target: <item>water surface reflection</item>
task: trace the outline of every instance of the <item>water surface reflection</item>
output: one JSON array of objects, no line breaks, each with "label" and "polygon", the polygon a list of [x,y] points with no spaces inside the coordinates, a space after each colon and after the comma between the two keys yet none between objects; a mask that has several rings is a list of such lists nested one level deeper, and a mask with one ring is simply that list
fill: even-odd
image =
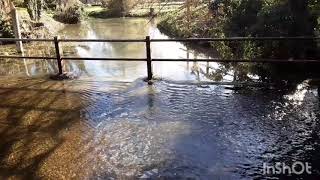
[{"label": "water surface reflection", "polygon": [[[98,20],[92,20],[80,25],[70,25],[60,32],[67,38],[78,38],[103,39],[144,39],[148,34],[152,38],[160,38],[167,39],[169,37],[161,33],[156,27],[155,23],[146,19],[136,18],[127,18],[123,19],[117,18],[118,19]],[[77,44],[76,52],[71,52],[65,51],[65,55],[84,57],[103,57],[126,58],[145,58],[146,56],[145,43],[95,43],[89,42],[85,43]],[[115,62],[80,61],[83,65],[78,72],[86,72],[81,75],[98,76],[104,76],[132,80],[146,76],[146,63],[142,62]],[[207,80],[211,69],[218,66],[218,63],[180,62],[154,62],[153,68],[155,76],[157,77],[175,80]],[[180,43],[172,42],[164,42],[160,43],[152,43],[152,58],[189,58],[191,59],[216,57],[212,48],[212,56],[203,54]],[[225,79],[230,79],[227,75]]]},{"label": "water surface reflection", "polygon": [[[273,163],[279,161],[290,163],[295,160],[311,162],[313,169],[312,179],[320,176],[319,99],[319,88],[310,85],[309,80],[287,89],[271,88],[248,88],[238,89],[227,86],[208,85],[204,86],[191,85],[164,80],[149,86],[139,78],[145,76],[145,64],[137,62],[70,61],[64,65],[65,70],[81,75],[78,80],[53,81],[41,75],[56,72],[53,61],[2,61],[0,83],[0,154],[0,178],[33,179],[41,178],[48,179],[136,179],[140,177],[171,179],[263,179],[262,168],[263,162]],[[93,20],[81,25],[69,25],[63,32],[68,33],[68,38],[80,36],[84,38],[144,38],[146,34],[159,38],[167,38],[144,19],[112,19],[110,20]],[[213,63],[201,63],[173,62],[171,63],[155,63],[155,74],[166,79],[181,80],[202,80],[213,79],[209,75],[216,72],[215,80],[237,81],[245,78],[238,75],[246,66],[224,66]],[[64,48],[65,55],[80,56],[108,57],[144,56],[144,45],[108,43],[82,43],[73,48]],[[153,56],[159,58],[202,57],[207,56],[195,51],[188,52],[183,44],[156,43],[153,48]]]},{"label": "water surface reflection", "polygon": [[0,135],[3,139],[0,146],[1,162],[0,171],[1,177],[34,178],[52,178],[103,179],[111,177],[120,179],[137,178],[151,173],[153,177],[177,179],[177,178],[210,179],[214,178],[247,179],[262,177],[262,163],[282,161],[287,162],[298,160],[312,163],[314,177],[319,176],[319,102],[316,88],[308,88],[303,84],[291,93],[275,90],[264,91],[254,90],[236,91],[213,85],[202,87],[162,82],[149,86],[142,81],[130,82],[123,82],[108,80],[94,80],[90,78],[63,82],[32,78],[1,78],[0,99]]}]

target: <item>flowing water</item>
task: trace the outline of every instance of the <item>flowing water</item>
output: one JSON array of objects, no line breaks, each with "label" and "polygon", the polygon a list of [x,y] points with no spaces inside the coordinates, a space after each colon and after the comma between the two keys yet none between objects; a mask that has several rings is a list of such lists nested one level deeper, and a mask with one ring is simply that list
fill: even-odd
[{"label": "flowing water", "polygon": [[[286,89],[272,88],[237,88],[221,85],[190,85],[184,81],[210,81],[206,68],[210,72],[219,72],[219,64],[211,63],[164,62],[154,63],[154,73],[163,80],[148,85],[140,79],[146,75],[146,64],[142,62],[120,62],[74,61],[65,62],[64,69],[79,75],[77,80],[55,81],[51,80],[45,75],[56,71],[53,61],[3,61],[6,68],[1,68],[0,87],[0,162],[0,179],[35,179],[39,178],[50,179],[135,179],[139,178],[164,179],[263,179],[263,163],[283,162],[290,164],[295,161],[309,162],[312,166],[312,175],[303,174],[303,177],[317,178],[320,174],[320,159],[319,88],[312,86],[308,80]],[[90,20],[80,25],[70,25],[60,32],[67,38],[79,37],[86,38],[143,38],[148,34],[153,38],[169,38],[163,34],[148,20],[130,18],[126,19]],[[145,57],[145,48],[143,44],[117,43],[82,43],[73,48],[64,48],[64,55],[86,57]],[[193,50],[180,43],[155,43],[152,47],[154,57],[163,58],[208,57],[198,51]],[[234,81],[234,76],[232,71],[218,75],[225,81]],[[276,179],[283,176],[267,176]],[[256,78],[251,74],[247,77]],[[214,52],[209,57],[215,57]],[[290,176],[296,179],[300,176]],[[64,46],[76,45],[71,43]]]},{"label": "flowing water", "polygon": [[[101,39],[145,39],[148,34],[152,38],[168,39],[168,36],[161,33],[156,27],[155,22],[144,19],[119,19],[99,20],[93,20],[81,25],[71,25],[65,28],[61,33],[62,38],[76,38]],[[133,80],[146,76],[147,71],[145,62],[113,62],[91,61],[80,62],[82,65],[69,61],[72,71],[79,73],[83,76],[107,77],[118,78],[124,80]],[[146,58],[146,52],[145,43],[103,43],[90,42],[86,43],[64,43],[68,46],[77,45],[76,52],[72,51],[65,51],[65,56],[96,57],[101,58],[105,57],[116,58]],[[177,80],[204,80],[209,73],[202,70],[207,68],[208,72],[210,67],[218,65],[213,63],[171,62],[153,62],[153,70],[156,77]],[[180,43],[168,42],[163,42],[159,43],[152,43],[152,58],[208,58],[210,56],[194,51]]]}]

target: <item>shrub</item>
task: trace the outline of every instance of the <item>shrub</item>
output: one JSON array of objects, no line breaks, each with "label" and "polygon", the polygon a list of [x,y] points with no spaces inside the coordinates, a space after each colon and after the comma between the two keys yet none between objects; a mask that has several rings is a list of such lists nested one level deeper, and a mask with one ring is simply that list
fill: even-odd
[{"label": "shrub", "polygon": [[55,19],[60,22],[70,24],[76,24],[80,22],[82,17],[83,12],[83,8],[79,5],[77,4],[73,4],[75,5],[70,6],[63,10],[55,13],[54,18]]},{"label": "shrub", "polygon": [[46,9],[53,10],[55,10],[57,6],[57,4],[56,0],[45,0],[45,5]]},{"label": "shrub", "polygon": [[[281,36],[314,36],[317,24],[316,21],[316,16],[319,12],[319,3],[311,1],[318,1],[316,0],[304,1],[284,0],[264,1],[248,0],[239,1],[233,0],[228,0],[226,1],[218,0],[213,2],[210,7],[212,12],[223,12],[219,14],[216,13],[217,25],[216,31],[218,31],[226,37],[240,36],[265,37],[272,36],[276,37]],[[312,58],[317,57],[316,47],[314,42],[302,43],[292,41],[287,43],[283,42],[263,43],[248,44],[248,42],[230,43],[228,45],[232,50],[232,52],[240,58],[247,58],[249,54],[253,58],[257,57],[262,58],[277,58],[284,59],[292,57],[295,58]],[[249,53],[249,51],[256,51],[256,49],[260,49],[258,54],[253,53]]]},{"label": "shrub", "polygon": [[117,17],[113,14],[107,9],[103,9],[105,10],[97,11],[93,11],[89,13],[88,14],[89,17],[98,18],[104,18]]},{"label": "shrub", "polygon": [[10,38],[14,37],[14,36],[11,25],[10,24],[0,13],[0,37],[3,38]]},{"label": "shrub", "polygon": [[17,7],[26,7],[24,1],[25,0],[13,0],[14,5]]},{"label": "shrub", "polygon": [[128,15],[129,13],[139,1],[135,0],[102,0],[102,6],[108,9],[109,11],[110,16],[114,16],[118,17]]}]

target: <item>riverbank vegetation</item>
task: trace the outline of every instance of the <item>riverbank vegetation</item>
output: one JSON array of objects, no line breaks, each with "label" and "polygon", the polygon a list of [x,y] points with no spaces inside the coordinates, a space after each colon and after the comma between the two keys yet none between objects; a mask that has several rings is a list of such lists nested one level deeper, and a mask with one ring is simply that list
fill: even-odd
[{"label": "riverbank vegetation", "polygon": [[[320,13],[320,2],[317,0],[301,1],[289,0],[264,0],[260,1],[252,0],[219,0],[206,2],[194,0],[187,6],[180,10],[168,14],[162,17],[158,27],[163,31],[170,34],[175,37],[210,37],[214,38],[235,37],[278,37],[301,36],[314,36],[319,35]],[[319,42],[313,41],[289,41],[285,42],[269,41],[260,42],[248,41],[242,41],[238,42],[216,42],[211,44],[215,50],[216,48],[223,59],[287,59],[291,58],[298,59],[319,59]],[[245,68],[252,68],[267,76],[275,73],[271,72],[277,69],[280,71],[287,70],[297,71],[296,70],[304,67],[304,65],[291,66],[273,65],[271,69],[269,65],[256,65],[248,67],[247,64]]]},{"label": "riverbank vegetation", "polygon": [[68,24],[76,24],[82,21],[80,20],[83,18],[84,10],[81,4],[79,4],[75,3],[58,11],[56,11],[53,17],[54,17],[54,19],[60,22]]},{"label": "riverbank vegetation", "polygon": [[13,37],[13,33],[12,28],[9,21],[1,14],[0,15],[0,38],[11,38]]},{"label": "riverbank vegetation", "polygon": [[80,23],[85,17],[100,18],[128,17],[153,17],[157,15],[161,15],[180,9],[184,3],[180,1],[174,1],[168,0],[164,1],[158,0],[114,0],[13,0],[16,7],[26,8],[31,20],[36,21],[40,21],[42,14],[53,14],[53,18],[58,21],[62,23],[69,24],[73,24]]},{"label": "riverbank vegetation", "polygon": [[4,1],[0,1],[0,38],[9,38],[13,37],[13,33],[10,21],[9,12],[10,14],[10,7],[9,3],[11,3],[7,0],[2,0]]},{"label": "riverbank vegetation", "polygon": [[97,18],[101,18],[124,17],[147,17],[161,15],[178,10],[183,4],[183,2],[175,2],[159,1],[153,0],[155,1],[146,1],[146,2],[142,0],[131,1],[129,0],[121,2],[116,0],[102,0],[101,8],[96,10],[97,11],[90,11],[88,14],[89,17]]},{"label": "riverbank vegetation", "polygon": [[[17,0],[15,4],[22,7],[17,8],[20,16],[22,35],[23,38],[52,38],[52,34],[56,34],[58,28],[61,24],[57,24],[57,21],[70,24],[80,23],[86,15],[97,18],[104,18],[128,16],[131,17],[142,17],[160,15],[160,22],[158,26],[160,30],[173,37],[196,37],[200,38],[207,37],[220,38],[241,36],[245,37],[286,36],[318,36],[320,27],[319,4],[316,0],[305,1],[308,3],[297,2],[290,0],[276,1],[278,0],[265,0],[261,1],[251,0],[244,0],[240,1],[232,0],[221,0],[211,1],[191,0],[183,2],[167,1],[151,1],[147,3],[141,3],[142,1],[129,1],[104,0],[92,5],[83,3],[77,0],[67,1],[45,0],[41,1],[27,0],[22,3]],[[319,59],[319,43],[312,41],[290,41],[286,42],[266,41],[261,42],[253,41],[242,41],[240,42],[217,42],[202,44],[210,48],[215,56],[217,51],[220,57],[224,59],[242,59],[246,60],[257,59]],[[296,65],[290,64],[276,64],[221,63],[218,71],[215,69],[206,74],[206,78],[218,81],[227,73],[234,72],[234,77],[240,77],[236,80],[243,81],[250,80],[248,72],[259,75],[259,80],[269,79],[279,76],[279,72],[285,74],[295,74],[301,72],[306,75],[306,65],[308,73],[314,71],[318,71],[318,66],[303,64]],[[0,35],[6,37],[13,37],[12,28],[7,18],[0,17]],[[109,36],[114,36],[117,32],[111,32]],[[211,50],[203,48],[205,53]],[[141,27],[137,27],[136,30],[141,31]],[[36,3],[44,3],[39,5]],[[125,29],[129,28],[129,24]]]}]

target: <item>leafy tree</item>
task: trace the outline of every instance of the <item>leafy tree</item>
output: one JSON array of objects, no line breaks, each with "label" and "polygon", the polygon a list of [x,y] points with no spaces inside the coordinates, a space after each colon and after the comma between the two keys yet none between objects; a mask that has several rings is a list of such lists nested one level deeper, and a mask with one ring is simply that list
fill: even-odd
[{"label": "leafy tree", "polygon": [[[316,13],[319,13],[317,6],[316,0],[311,1],[305,0],[298,1],[294,0],[265,0],[261,1],[255,0],[244,0],[240,1],[232,0],[228,0],[224,1],[220,0],[211,4],[210,8],[215,12],[222,9],[222,13],[218,14],[218,26],[217,30],[226,37],[237,36],[253,37],[276,36],[314,36],[317,25],[317,18]],[[248,57],[246,53],[248,49],[245,48],[250,47],[251,51],[262,52],[260,53],[251,53],[252,57],[251,58],[259,57],[270,58],[270,57],[277,58],[310,58],[317,57],[317,46],[315,42],[304,42],[304,43],[293,41],[288,42],[255,43],[248,45],[249,42],[235,42],[227,44],[232,50],[232,53],[238,57]],[[221,18],[222,15],[225,18]]]},{"label": "leafy tree", "polygon": [[10,38],[14,37],[12,29],[10,24],[2,14],[0,12],[0,37],[3,38]]},{"label": "leafy tree", "polygon": [[14,5],[17,7],[25,7],[25,5],[24,0],[13,0]]},{"label": "leafy tree", "polygon": [[137,4],[142,3],[145,1],[143,0],[102,0],[102,6],[108,8],[110,14],[114,16],[121,16],[129,14],[130,10],[132,10]]},{"label": "leafy tree", "polygon": [[40,20],[44,5],[44,1],[42,0],[25,0],[25,5],[26,3],[28,13],[31,19],[35,21],[39,21]]},{"label": "leafy tree", "polygon": [[57,0],[45,0],[45,6],[46,8],[51,10],[55,10],[57,6],[57,2],[58,4]]},{"label": "leafy tree", "polygon": [[10,4],[9,6],[10,1],[6,0],[2,0],[1,2],[0,0],[0,37],[5,38],[9,38],[14,37],[11,25],[9,21],[9,18],[8,14],[10,11]]}]

